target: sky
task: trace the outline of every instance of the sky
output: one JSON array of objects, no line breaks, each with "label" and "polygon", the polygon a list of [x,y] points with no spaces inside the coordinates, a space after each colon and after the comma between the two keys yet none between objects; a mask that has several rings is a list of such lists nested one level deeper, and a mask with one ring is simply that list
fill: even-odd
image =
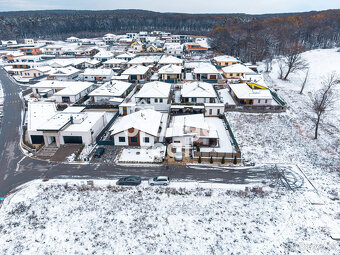
[{"label": "sky", "polygon": [[102,10],[115,9],[140,9],[163,12],[198,13],[241,13],[256,14],[273,13],[302,12],[315,10],[340,9],[340,0],[231,0],[173,0],[169,1],[165,0],[0,0],[0,11],[12,11],[33,10],[56,9]]}]

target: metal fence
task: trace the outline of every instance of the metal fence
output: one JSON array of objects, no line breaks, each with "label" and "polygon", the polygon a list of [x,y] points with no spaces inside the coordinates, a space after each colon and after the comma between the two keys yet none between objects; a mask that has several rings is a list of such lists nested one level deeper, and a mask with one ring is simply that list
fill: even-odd
[{"label": "metal fence", "polygon": [[98,135],[96,138],[96,141],[98,145],[114,145],[114,141],[112,140],[102,140],[108,130],[112,125],[114,121],[119,117],[118,111],[108,123],[105,127]]}]

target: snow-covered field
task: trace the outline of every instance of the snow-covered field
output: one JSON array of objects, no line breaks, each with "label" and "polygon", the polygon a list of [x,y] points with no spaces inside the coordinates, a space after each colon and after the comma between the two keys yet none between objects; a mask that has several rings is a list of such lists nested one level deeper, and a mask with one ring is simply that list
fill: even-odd
[{"label": "snow-covered field", "polygon": [[114,182],[94,180],[94,186],[81,184],[81,181],[51,180],[47,182],[34,181],[15,194],[7,198],[0,213],[1,222],[0,227],[0,254],[165,254],[294,254],[300,252],[304,254],[337,254],[340,244],[329,237],[328,214],[335,213],[327,208],[327,213],[320,217],[318,210],[306,199],[305,191],[290,192],[268,188],[262,190],[250,188],[246,191],[243,186],[214,184],[180,183],[173,183],[168,187],[150,187],[144,183],[139,187],[123,187],[115,186]]},{"label": "snow-covered field", "polygon": [[310,112],[308,92],[321,88],[322,77],[336,70],[340,76],[340,53],[335,49],[324,49],[306,52],[302,55],[308,62],[310,66],[310,75],[304,92],[301,96],[299,93],[304,76],[303,72],[292,74],[288,77],[290,81],[283,81],[278,79],[278,67],[277,62],[274,62],[272,72],[264,75],[267,85],[276,90],[281,97],[285,100],[288,106],[286,113],[276,114],[257,114],[235,113],[227,113],[227,117],[230,123],[236,138],[240,146],[244,156],[258,162],[282,162],[299,164],[307,175],[318,188],[319,192],[325,191],[324,195],[331,197],[339,197],[340,145],[340,100],[337,109],[325,118],[319,130],[319,139],[313,140],[314,130],[313,114]]}]

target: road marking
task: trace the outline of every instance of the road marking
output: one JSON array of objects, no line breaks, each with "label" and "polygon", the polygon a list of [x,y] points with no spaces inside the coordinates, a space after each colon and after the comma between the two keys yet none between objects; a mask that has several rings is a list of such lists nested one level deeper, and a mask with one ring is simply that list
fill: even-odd
[{"label": "road marking", "polygon": [[20,164],[26,157],[27,156],[23,156],[19,162],[17,164],[17,168],[16,166],[15,172],[17,172],[19,170]]}]

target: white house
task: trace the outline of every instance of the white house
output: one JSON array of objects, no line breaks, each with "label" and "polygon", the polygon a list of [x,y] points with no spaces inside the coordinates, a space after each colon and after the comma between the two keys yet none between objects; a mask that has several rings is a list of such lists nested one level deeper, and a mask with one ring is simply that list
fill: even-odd
[{"label": "white house", "polygon": [[230,90],[232,96],[237,102],[241,104],[256,105],[273,105],[271,104],[276,102],[274,101],[272,96],[270,90],[263,86],[257,84],[251,83],[241,83],[237,84],[229,84]]},{"label": "white house", "polygon": [[55,80],[44,80],[32,85],[30,85],[30,86],[35,97],[44,97],[46,98],[51,96],[57,92],[69,86],[74,84],[74,85],[79,83],[77,82],[67,82]]},{"label": "white house", "polygon": [[219,72],[214,65],[213,65],[209,63],[200,63],[193,71],[193,75],[194,79],[196,79],[200,81],[203,80],[203,81],[208,80],[215,80],[219,79]]},{"label": "white house", "polygon": [[129,61],[136,57],[136,54],[131,53],[128,52],[121,54],[115,57],[118,59],[122,59],[126,61]]},{"label": "white house", "polygon": [[164,45],[165,51],[165,52],[167,55],[171,55],[177,57],[182,57],[183,53],[183,45],[182,45],[178,43],[167,43]]},{"label": "white house", "polygon": [[202,82],[187,82],[189,83],[184,83],[182,88],[181,91],[181,101],[184,103],[215,103],[217,100],[217,96],[215,91],[212,85],[208,83]]},{"label": "white house", "polygon": [[122,102],[133,85],[130,83],[122,81],[114,80],[111,81],[104,84],[98,88],[92,91],[89,95],[93,100],[96,103],[98,103],[119,104]]},{"label": "white house", "polygon": [[137,57],[129,61],[128,64],[129,67],[136,65],[151,66],[153,66],[157,64],[160,58],[159,56],[139,56],[141,57]]},{"label": "white house", "polygon": [[162,118],[162,113],[155,111],[151,109],[146,109],[125,116],[119,117],[110,129],[111,136],[113,137],[115,145],[122,146],[135,146],[148,147],[152,146],[159,141],[160,133],[165,133],[164,121]]},{"label": "white house", "polygon": [[41,67],[37,67],[26,69],[24,69],[20,71],[20,76],[23,78],[34,78],[42,76],[49,72],[52,69],[48,66],[39,66]]},{"label": "white house", "polygon": [[175,65],[171,64],[170,64],[160,68],[158,72],[159,76],[159,80],[164,81],[171,83],[177,83],[182,80],[182,66]]},{"label": "white house", "polygon": [[55,105],[52,103],[43,103],[39,102],[37,103],[29,103],[27,115],[28,122],[27,131],[30,143],[35,144],[45,144],[45,146],[55,146],[60,147],[60,145],[69,144],[84,144],[86,145],[95,143],[96,139],[98,135],[108,123],[112,115],[104,112],[82,112],[83,108],[75,107],[69,110],[68,108],[62,112],[56,111]]},{"label": "white house", "polygon": [[67,66],[69,67],[61,68],[52,68],[47,74],[47,79],[53,80],[68,81],[72,80],[76,78],[77,78],[81,71],[71,66]]},{"label": "white house", "polygon": [[70,38],[69,36],[66,40],[66,42],[70,42],[74,43],[79,41],[79,38],[72,36]]},{"label": "white house", "polygon": [[105,50],[101,50],[96,54],[94,55],[94,59],[98,60],[99,61],[104,62],[108,60],[113,58],[114,56],[115,55],[111,52]]},{"label": "white house", "polygon": [[65,103],[70,104],[78,102],[80,99],[90,93],[94,88],[94,84],[89,82],[74,82],[65,88],[55,93],[54,96],[56,100],[57,103]]},{"label": "white house", "polygon": [[107,33],[109,34],[105,34],[103,38],[103,40],[106,44],[110,44],[114,43],[117,39],[117,36],[115,34]]},{"label": "white house", "polygon": [[98,82],[96,81],[106,82],[111,80],[112,76],[116,75],[115,74],[112,69],[92,69],[88,68],[84,70],[83,76],[83,80],[86,81],[93,81]]},{"label": "white house", "polygon": [[64,51],[63,50],[63,46],[59,45],[57,45],[51,44],[53,45],[48,45],[43,48],[42,49],[43,53],[47,55],[62,55]]}]

